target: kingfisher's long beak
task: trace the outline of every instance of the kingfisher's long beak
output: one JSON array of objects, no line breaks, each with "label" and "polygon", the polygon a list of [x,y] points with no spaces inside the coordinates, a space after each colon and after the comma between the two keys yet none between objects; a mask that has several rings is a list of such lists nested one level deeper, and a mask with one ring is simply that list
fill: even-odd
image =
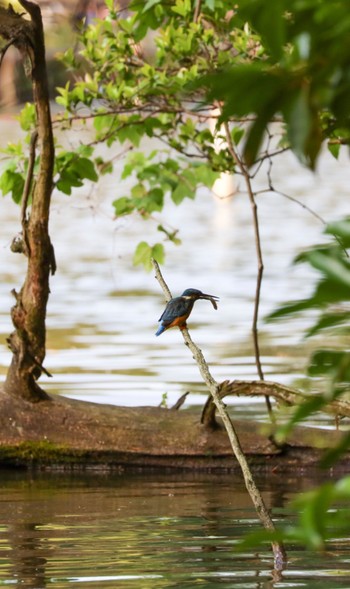
[{"label": "kingfisher's long beak", "polygon": [[202,293],[199,298],[202,299],[212,300],[211,299],[218,301],[219,300],[219,296],[218,298],[217,296],[208,294]]},{"label": "kingfisher's long beak", "polygon": [[219,297],[213,295],[202,293],[200,297],[198,298],[203,299],[210,300],[215,310],[216,308],[217,310],[217,301],[219,301]]}]

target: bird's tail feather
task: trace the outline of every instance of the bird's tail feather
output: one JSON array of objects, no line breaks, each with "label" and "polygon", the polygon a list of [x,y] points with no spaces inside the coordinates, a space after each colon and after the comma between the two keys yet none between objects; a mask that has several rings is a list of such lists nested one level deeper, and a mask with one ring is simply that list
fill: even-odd
[{"label": "bird's tail feather", "polygon": [[165,330],[165,326],[162,324],[161,323],[156,333],[154,334],[157,336],[161,335]]}]

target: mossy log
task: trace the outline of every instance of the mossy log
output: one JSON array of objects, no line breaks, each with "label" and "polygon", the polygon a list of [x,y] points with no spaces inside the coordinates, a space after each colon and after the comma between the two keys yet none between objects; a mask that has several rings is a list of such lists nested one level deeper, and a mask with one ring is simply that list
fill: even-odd
[{"label": "mossy log", "polygon": [[[84,402],[61,397],[53,397],[34,404],[0,391],[0,466],[15,466],[48,469],[89,469],[94,468],[110,470],[143,469],[183,469],[239,471],[239,467],[234,457],[225,431],[217,421],[218,427],[212,428],[202,423],[199,410],[171,410],[158,407],[124,407]],[[324,450],[335,446],[341,439],[341,432],[300,427],[296,428],[285,446],[278,448],[268,439],[268,435],[261,430],[261,425],[248,421],[233,421],[251,468],[256,472],[286,471],[316,468]],[[350,454],[345,454],[336,467],[340,471],[347,468],[350,461]]]}]

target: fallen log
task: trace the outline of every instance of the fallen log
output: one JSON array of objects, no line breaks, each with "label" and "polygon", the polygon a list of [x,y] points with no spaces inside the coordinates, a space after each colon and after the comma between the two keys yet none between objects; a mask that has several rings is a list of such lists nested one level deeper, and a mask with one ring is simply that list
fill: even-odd
[{"label": "fallen log", "polygon": [[[202,423],[197,409],[174,410],[157,407],[125,407],[99,404],[74,400],[63,397],[53,397],[35,404],[10,396],[0,389],[0,467],[11,466],[47,469],[98,469],[102,470],[151,469],[193,469],[211,471],[239,471],[238,463],[234,457],[226,433],[219,420],[215,429]],[[317,469],[319,460],[324,450],[334,447],[341,440],[342,432],[306,427],[296,427],[284,448],[277,448],[261,429],[261,425],[250,421],[235,422],[233,415],[234,424],[249,463],[254,471],[264,473]],[[350,465],[350,453],[346,453],[336,465],[340,473]]]}]

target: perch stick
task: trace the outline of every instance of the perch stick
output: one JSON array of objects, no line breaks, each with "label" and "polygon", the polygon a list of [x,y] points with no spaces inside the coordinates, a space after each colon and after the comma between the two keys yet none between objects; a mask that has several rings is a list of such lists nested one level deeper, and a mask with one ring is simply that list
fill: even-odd
[{"label": "perch stick", "polygon": [[[238,437],[227,411],[224,403],[218,394],[219,386],[211,374],[207,363],[200,349],[193,341],[187,328],[181,330],[186,346],[190,349],[197,364],[202,377],[210,392],[226,430],[234,454],[241,468],[247,490],[250,496],[258,516],[265,529],[272,532],[276,532],[276,529],[249,467],[247,460],[243,451]],[[283,544],[274,540],[271,544],[274,556],[275,568],[279,570],[286,564],[286,554]],[[163,277],[157,261],[152,259],[156,277],[165,295],[166,300],[169,301],[171,297],[171,293]]]}]

